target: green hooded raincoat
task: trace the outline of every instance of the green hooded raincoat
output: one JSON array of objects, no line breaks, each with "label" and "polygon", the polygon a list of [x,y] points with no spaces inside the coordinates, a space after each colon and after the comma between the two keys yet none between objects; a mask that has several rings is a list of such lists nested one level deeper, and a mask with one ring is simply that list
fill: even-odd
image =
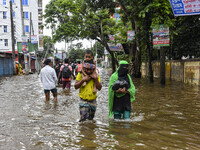
[{"label": "green hooded raincoat", "polygon": [[[109,85],[109,92],[108,90],[109,98],[109,118],[111,118],[113,114],[113,109],[112,111],[113,107],[114,95],[114,91],[112,89],[113,83],[118,80],[118,71],[119,67],[118,67],[117,71],[112,74],[110,78]],[[129,74],[128,75],[130,82],[130,88],[128,90],[130,94],[130,98],[131,102],[135,100],[135,87]],[[117,98],[118,97],[120,97],[126,94],[123,93],[116,93]],[[121,61],[120,60],[119,65],[124,64],[128,64],[128,62],[126,61]]]}]

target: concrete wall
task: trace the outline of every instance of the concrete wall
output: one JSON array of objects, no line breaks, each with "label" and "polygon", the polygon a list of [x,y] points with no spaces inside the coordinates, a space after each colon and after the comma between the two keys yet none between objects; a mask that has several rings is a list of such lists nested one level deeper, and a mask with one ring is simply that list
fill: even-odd
[{"label": "concrete wall", "polygon": [[[176,81],[181,81],[185,83],[195,85],[199,85],[200,87],[200,60],[189,60],[181,61],[183,60],[177,61],[171,60],[173,61],[166,61],[165,66],[165,73],[166,79],[170,79]],[[153,63],[152,61],[153,74],[155,78],[159,78],[160,76],[160,62],[158,61],[154,61]],[[142,75],[143,77],[147,77],[148,73],[148,64],[146,63],[142,63],[141,70]]]},{"label": "concrete wall", "polygon": [[187,83],[198,85],[200,85],[200,61],[198,62],[185,62],[184,67],[184,82]]}]

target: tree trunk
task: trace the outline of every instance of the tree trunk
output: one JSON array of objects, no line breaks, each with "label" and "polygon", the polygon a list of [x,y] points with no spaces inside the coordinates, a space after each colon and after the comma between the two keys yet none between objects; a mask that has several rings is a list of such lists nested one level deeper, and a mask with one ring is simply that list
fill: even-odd
[{"label": "tree trunk", "polygon": [[134,65],[134,74],[133,74],[135,78],[141,78],[141,70],[140,72],[141,64],[141,52],[139,48],[136,50]]},{"label": "tree trunk", "polygon": [[110,51],[110,49],[107,43],[108,42],[102,41],[98,41],[101,43],[105,46],[107,50],[110,54],[111,55],[112,67],[112,72],[113,74],[116,70],[116,69],[115,65],[117,64],[117,62],[114,55],[112,51]]},{"label": "tree trunk", "polygon": [[[139,43],[138,39],[135,38],[135,54],[134,67],[134,71],[133,76],[136,78],[141,78],[141,69],[140,71],[141,65],[141,52],[139,47]],[[137,27],[136,20],[135,23],[135,33],[140,32],[138,31],[139,29]]]},{"label": "tree trunk", "polygon": [[165,85],[165,50],[166,49],[162,48],[160,50],[160,80],[161,78],[160,83],[163,85]]},{"label": "tree trunk", "polygon": [[148,28],[146,35],[147,35],[146,39],[147,37],[147,47],[148,61],[148,67],[149,69],[148,74],[149,80],[152,84],[154,81],[153,82],[153,77],[152,62],[152,42],[151,33],[150,33]]},{"label": "tree trunk", "polygon": [[114,55],[111,51],[110,56],[111,54],[112,67],[112,72],[113,74],[116,70],[115,64],[116,66],[115,59]]}]

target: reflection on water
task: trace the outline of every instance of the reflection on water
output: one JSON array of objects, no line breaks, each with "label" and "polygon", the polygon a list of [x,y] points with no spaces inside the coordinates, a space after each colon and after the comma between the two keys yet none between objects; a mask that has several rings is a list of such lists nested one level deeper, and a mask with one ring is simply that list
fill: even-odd
[{"label": "reflection on water", "polygon": [[108,83],[109,79],[106,70],[101,70],[101,77],[103,86],[102,90],[98,93],[98,105],[95,117],[93,121],[79,122],[78,91],[72,86],[71,92],[63,91],[61,87],[58,87],[58,102],[56,106],[53,102],[53,98],[52,94],[50,104],[45,104],[45,97],[40,80],[38,75],[4,77],[0,79],[0,150],[11,149],[31,149],[35,150],[64,149],[153,149],[200,149],[200,133],[199,129],[200,123],[200,118],[199,114],[200,106],[200,92],[199,87],[186,85],[178,82],[173,82],[167,81],[165,86],[161,86],[158,79],[154,84],[150,84],[146,79],[134,79],[133,81],[136,87],[136,101],[133,102],[131,120],[128,121],[108,119]]}]

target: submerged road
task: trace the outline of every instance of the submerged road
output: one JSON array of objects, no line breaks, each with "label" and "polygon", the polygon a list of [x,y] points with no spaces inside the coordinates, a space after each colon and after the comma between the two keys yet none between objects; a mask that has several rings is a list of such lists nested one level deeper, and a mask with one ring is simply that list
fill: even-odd
[{"label": "submerged road", "polygon": [[152,149],[200,149],[200,117],[199,113],[200,107],[200,88],[196,86],[185,85],[179,82],[166,82],[166,86],[161,86],[156,79],[154,84],[150,84],[146,79],[134,79],[134,83],[136,87],[136,99],[133,103],[132,108],[131,120],[127,121],[108,119],[108,87],[109,77],[105,69],[100,69],[100,74],[103,86],[102,90],[98,92],[97,109],[94,121],[88,121],[81,123],[78,122],[79,118],[78,99],[78,90],[74,89],[73,85],[75,81],[72,82],[72,88],[70,93],[63,92],[61,87],[58,87],[58,105],[54,107],[51,94],[51,103],[47,106],[44,102],[45,98],[39,76],[36,74],[24,76],[0,77],[0,150],[34,150],[87,149],[114,149],[121,149],[126,150],[134,149],[139,150]]}]

